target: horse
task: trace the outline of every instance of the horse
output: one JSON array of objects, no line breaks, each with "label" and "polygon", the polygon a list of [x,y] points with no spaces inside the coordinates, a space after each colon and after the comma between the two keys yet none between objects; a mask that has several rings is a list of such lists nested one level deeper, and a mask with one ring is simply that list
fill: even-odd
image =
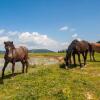
[{"label": "horse", "polygon": [[78,56],[78,60],[80,64],[80,69],[82,66],[80,56],[80,54],[82,54],[84,61],[84,65],[86,65],[87,53],[88,55],[89,47],[89,43],[88,42],[83,40],[84,41],[79,41],[75,39],[76,40],[73,40],[66,51],[66,57],[65,58],[66,68],[70,67],[68,66],[71,65],[71,54],[73,56],[74,66],[76,66],[75,54],[79,55]]},{"label": "horse", "polygon": [[28,49],[26,47],[22,46],[21,46],[17,48],[16,49],[13,43],[13,41],[8,41],[4,42],[6,52],[5,50],[4,60],[5,60],[4,66],[2,70],[2,80],[4,76],[5,67],[6,68],[9,63],[12,63],[12,74],[14,77],[15,63],[16,62],[21,62],[22,64],[22,73],[24,73],[25,65],[26,67],[26,74],[28,71]]},{"label": "horse", "polygon": [[100,43],[90,43],[90,61],[96,61],[94,56],[95,52],[96,52],[100,53]]}]

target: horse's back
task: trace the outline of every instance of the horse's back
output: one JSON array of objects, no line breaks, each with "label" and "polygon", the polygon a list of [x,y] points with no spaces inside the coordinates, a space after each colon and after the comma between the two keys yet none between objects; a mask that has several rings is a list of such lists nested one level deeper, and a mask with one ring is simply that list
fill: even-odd
[{"label": "horse's back", "polygon": [[81,52],[84,51],[89,50],[89,43],[88,42],[83,40],[84,41],[73,40],[69,46],[68,49],[68,51],[76,51],[77,53],[77,51]]},{"label": "horse's back", "polygon": [[85,50],[89,50],[90,46],[88,45],[90,45],[88,41],[83,40],[79,42],[82,44],[80,44],[82,49]]},{"label": "horse's back", "polygon": [[15,58],[16,56],[19,57],[26,58],[27,60],[28,56],[28,49],[26,47],[22,46],[21,46],[17,48],[15,48],[15,53],[14,51]]},{"label": "horse's back", "polygon": [[92,49],[97,52],[100,53],[100,43],[91,43]]}]

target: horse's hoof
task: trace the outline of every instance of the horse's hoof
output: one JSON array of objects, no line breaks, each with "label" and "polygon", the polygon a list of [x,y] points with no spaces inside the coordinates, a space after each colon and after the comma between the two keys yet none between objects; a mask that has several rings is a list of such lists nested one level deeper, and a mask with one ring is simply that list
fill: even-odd
[{"label": "horse's hoof", "polygon": [[65,66],[65,69],[68,69],[68,66]]},{"label": "horse's hoof", "polygon": [[16,74],[12,74],[12,77],[16,76],[14,75]]},{"label": "horse's hoof", "polygon": [[87,65],[84,65],[85,68]]}]

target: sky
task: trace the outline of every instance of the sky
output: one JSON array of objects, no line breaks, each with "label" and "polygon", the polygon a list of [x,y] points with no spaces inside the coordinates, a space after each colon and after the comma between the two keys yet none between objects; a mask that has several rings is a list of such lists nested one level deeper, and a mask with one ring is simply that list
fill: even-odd
[{"label": "sky", "polygon": [[72,40],[77,39],[82,40],[86,40],[90,42],[95,42],[100,40],[100,0],[0,0],[0,46],[0,50],[4,50],[4,46],[3,42],[8,40],[14,42],[15,46],[19,46],[21,45],[26,46],[30,49],[43,48],[52,50],[57,51],[57,50],[66,49]]}]

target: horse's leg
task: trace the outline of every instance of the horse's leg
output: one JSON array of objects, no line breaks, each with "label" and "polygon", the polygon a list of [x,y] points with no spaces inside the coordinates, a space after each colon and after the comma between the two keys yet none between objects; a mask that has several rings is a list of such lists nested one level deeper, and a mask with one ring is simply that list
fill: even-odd
[{"label": "horse's leg", "polygon": [[22,73],[24,73],[25,63],[24,61],[20,62],[22,63]]},{"label": "horse's leg", "polygon": [[72,63],[71,58],[71,54],[70,56],[70,60],[69,58],[70,62],[70,66]]},{"label": "horse's leg", "polygon": [[26,60],[25,64],[26,62],[26,74],[28,72],[28,68],[29,64],[27,60]]},{"label": "horse's leg", "polygon": [[78,54],[78,60],[80,65],[80,69],[82,67],[81,63],[80,54],[79,52]]},{"label": "horse's leg", "polygon": [[[82,53],[83,59],[84,61],[85,62],[85,55],[83,51]],[[84,64],[85,64],[85,63],[84,63]]]},{"label": "horse's leg", "polygon": [[82,52],[83,60],[84,58],[84,52]]},{"label": "horse's leg", "polygon": [[75,57],[75,53],[71,54],[73,55],[74,66],[76,67],[76,62]]},{"label": "horse's leg", "polygon": [[94,56],[95,52],[94,50],[92,54],[93,58],[93,61],[96,61]]},{"label": "horse's leg", "polygon": [[5,67],[6,68],[8,64],[9,63],[5,61],[4,66],[2,70],[2,80],[4,76]]},{"label": "horse's leg", "polygon": [[90,61],[92,61],[92,51],[90,51]]},{"label": "horse's leg", "polygon": [[84,61],[84,65],[86,65],[87,55],[88,51],[85,51]]},{"label": "horse's leg", "polygon": [[14,76],[15,64],[15,62],[13,62],[12,65],[12,75]]},{"label": "horse's leg", "polygon": [[64,59],[65,63],[65,69],[68,69],[68,63],[69,65],[68,60],[68,54],[66,52],[66,55]]}]

